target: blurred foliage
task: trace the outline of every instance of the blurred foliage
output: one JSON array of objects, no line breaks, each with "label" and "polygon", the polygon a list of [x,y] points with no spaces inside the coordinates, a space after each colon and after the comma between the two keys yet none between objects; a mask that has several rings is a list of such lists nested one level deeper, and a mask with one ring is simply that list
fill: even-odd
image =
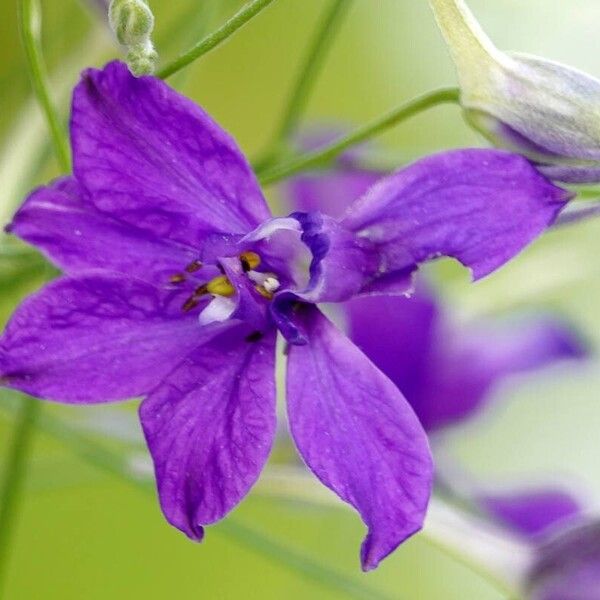
[{"label": "blurred foliage", "polygon": [[[351,597],[285,564],[285,557],[267,553],[232,532],[227,522],[209,528],[204,544],[195,545],[164,522],[153,494],[140,491],[79,459],[50,436],[39,434],[36,443],[23,511],[17,527],[6,598],[16,599],[195,598],[236,599],[316,598],[325,600]],[[582,478],[600,496],[598,429],[600,417],[597,401],[600,382],[594,360],[587,368],[525,377],[498,391],[493,410],[447,437],[445,453],[458,457],[484,480],[539,479],[563,472]],[[454,83],[454,75],[425,0],[356,0],[323,68],[307,110],[311,121],[359,126],[420,92]],[[172,79],[171,83],[198,102],[235,135],[251,158],[257,156],[271,138],[307,44],[326,5],[325,0],[279,0],[226,44]],[[254,492],[230,518],[333,571],[349,582],[360,581],[397,599],[492,600],[500,597],[487,584],[418,537],[403,546],[374,573],[360,574],[357,555],[363,531],[358,518],[342,508],[323,509],[298,502],[268,499]],[[551,310],[572,320],[596,348],[600,340],[600,262],[600,220],[549,233],[500,272],[472,287],[463,268],[448,262],[427,269],[459,317],[467,320],[510,311]],[[32,102],[16,25],[15,2],[1,2],[0,7],[0,150],[1,217],[5,223],[28,189],[58,174],[37,109]],[[600,62],[595,47],[600,10],[585,0],[550,5],[542,0],[473,0],[470,4],[500,48],[538,53],[600,74]],[[121,56],[92,1],[44,2],[44,48],[56,99],[66,124],[70,91],[81,69]],[[380,138],[378,146],[388,165],[450,147],[483,144],[464,124],[456,107],[440,107],[396,128]],[[156,45],[163,61],[174,57],[228,16],[242,3],[231,0],[150,0],[156,15]],[[42,258],[4,235],[0,248],[0,318],[4,322],[18,301],[40,285],[47,271]],[[0,439],[9,440],[10,414],[1,413]],[[267,191],[275,209],[283,208],[276,188]],[[280,461],[292,454],[284,443],[273,458]],[[48,404],[47,413],[62,414],[66,409]],[[4,391],[6,403],[14,395]]]}]

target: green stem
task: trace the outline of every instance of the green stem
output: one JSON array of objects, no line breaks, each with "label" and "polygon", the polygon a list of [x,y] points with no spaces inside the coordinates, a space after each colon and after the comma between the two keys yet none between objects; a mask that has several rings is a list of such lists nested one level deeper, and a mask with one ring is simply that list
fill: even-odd
[{"label": "green stem", "polygon": [[[277,542],[238,521],[230,517],[225,521],[219,524],[216,529],[246,547],[315,582],[337,591],[345,597],[360,600],[392,600],[389,596],[355,579],[351,579],[298,551]],[[147,493],[155,494],[155,487],[153,482],[135,477],[126,459],[73,428],[46,414],[41,414],[37,424],[39,428],[59,441],[85,461]]]},{"label": "green stem", "polygon": [[40,39],[41,23],[41,12],[38,0],[19,0],[18,6],[20,30],[23,45],[25,50],[31,83],[37,99],[42,109],[50,130],[53,145],[57,160],[62,171],[67,173],[70,169],[70,154],[64,130],[50,96],[47,72],[42,55]]},{"label": "green stem", "polygon": [[[13,441],[6,462],[6,467],[0,495],[1,502],[0,511],[0,593],[4,582],[12,530],[16,522],[16,514],[27,468],[27,461],[38,413],[41,407],[38,400],[28,397],[23,397],[13,436]],[[56,110],[50,97],[48,79],[43,59],[40,40],[41,24],[41,12],[37,0],[19,0],[18,7],[21,36],[27,59],[27,65],[33,89],[48,124],[57,160],[61,169],[66,173],[70,168],[70,161],[68,145]]]},{"label": "green stem", "polygon": [[407,119],[417,114],[435,106],[446,103],[457,103],[459,98],[459,90],[455,88],[445,88],[427,93],[407,102],[386,115],[344,136],[324,147],[300,156],[290,161],[259,173],[259,179],[263,185],[271,184],[308,169],[326,164],[335,158],[347,149],[379,134]]},{"label": "green stem", "polygon": [[4,587],[11,536],[15,523],[16,512],[19,504],[19,497],[22,490],[26,472],[28,454],[30,450],[35,421],[40,407],[39,402],[31,397],[22,397],[20,411],[16,421],[12,441],[6,461],[6,465],[0,490],[1,503],[0,508],[0,595]]},{"label": "green stem", "polygon": [[180,70],[219,45],[227,39],[250,20],[273,2],[273,0],[252,0],[245,5],[220,28],[207,36],[185,53],[161,69],[157,74],[158,77],[165,79]]},{"label": "green stem", "polygon": [[267,164],[272,157],[276,154],[282,144],[291,137],[297,127],[319,73],[344,16],[351,4],[351,0],[333,0],[329,9],[325,14],[311,44],[308,52],[300,69],[286,108],[280,123],[276,131],[272,145],[272,149],[267,153],[267,158],[263,159],[263,164]]}]

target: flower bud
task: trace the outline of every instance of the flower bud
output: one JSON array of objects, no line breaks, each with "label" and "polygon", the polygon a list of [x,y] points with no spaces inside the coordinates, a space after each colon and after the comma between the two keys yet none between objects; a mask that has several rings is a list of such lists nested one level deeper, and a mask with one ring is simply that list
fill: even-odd
[{"label": "flower bud", "polygon": [[462,0],[429,0],[457,70],[460,87],[460,99],[467,121],[496,146],[519,152],[538,163],[549,177],[566,182],[600,182],[600,81],[582,72],[555,62],[522,54],[501,52],[493,45]]},{"label": "flower bud", "polygon": [[111,27],[120,43],[127,47],[127,64],[132,74],[136,76],[149,75],[154,72],[158,56],[155,50],[150,37],[154,26],[154,17],[145,0],[111,0],[109,8],[109,20]]},{"label": "flower bud", "polygon": [[600,522],[591,520],[561,531],[537,547],[533,564],[528,575],[528,598],[535,600],[551,600],[573,598],[589,599],[598,598],[597,593],[600,588]]},{"label": "flower bud", "polygon": [[158,56],[151,42],[146,42],[146,43],[131,47],[128,52],[126,59],[129,69],[133,75],[137,77],[145,75],[150,75],[154,73]]},{"label": "flower bud", "polygon": [[149,40],[151,34],[154,26],[154,17],[149,7],[144,0],[112,0],[109,7],[109,20],[111,28],[115,34],[119,43],[125,46],[135,46],[143,43]]}]

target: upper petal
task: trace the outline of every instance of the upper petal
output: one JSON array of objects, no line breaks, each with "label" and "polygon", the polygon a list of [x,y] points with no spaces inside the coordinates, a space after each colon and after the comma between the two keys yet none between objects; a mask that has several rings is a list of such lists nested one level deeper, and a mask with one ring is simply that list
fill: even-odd
[{"label": "upper petal", "polygon": [[140,278],[153,283],[168,282],[168,276],[178,272],[198,256],[194,249],[167,239],[162,239],[145,230],[118,220],[96,208],[89,200],[75,179],[70,177],[60,179],[31,193],[14,217],[7,230],[42,250],[59,268],[71,273],[85,270],[101,268]]},{"label": "upper petal", "polygon": [[202,526],[219,520],[243,498],[257,479],[270,452],[275,433],[275,385],[274,380],[275,330],[270,330],[261,338],[246,327],[238,325],[230,328],[187,356],[149,396],[140,406],[140,416],[147,442],[154,461],[161,506],[168,521],[193,539],[202,539]]},{"label": "upper petal", "polygon": [[133,77],[123,63],[113,61],[102,70],[88,69],[74,91],[71,121],[71,133],[75,176],[87,191],[98,208],[157,235],[196,246],[210,232],[245,233],[270,216],[269,212],[255,177],[245,158],[232,138],[199,107],[155,77]]},{"label": "upper petal", "polygon": [[393,383],[386,377],[338,330],[316,309],[316,308],[306,306],[298,314],[308,343],[303,346],[292,346],[289,352],[287,382],[288,409],[291,433],[304,460],[322,482],[358,510],[370,530],[361,548],[362,569],[372,569],[402,542],[421,528],[431,491],[432,477],[432,462],[426,436],[411,408]]},{"label": "upper petal", "polygon": [[475,279],[483,277],[506,262],[544,231],[553,221],[570,197],[569,193],[547,181],[525,158],[500,150],[467,149],[440,153],[423,159],[383,179],[364,196],[348,208],[341,224],[379,245],[387,270],[392,271],[439,256],[452,256],[472,270]]},{"label": "upper petal", "polygon": [[89,272],[58,279],[24,301],[13,315],[0,339],[0,374],[3,384],[42,398],[73,403],[89,403],[130,398],[148,392],[186,355],[201,342],[207,331],[202,331],[194,314],[184,314],[181,310],[181,298],[141,281],[102,272]]}]

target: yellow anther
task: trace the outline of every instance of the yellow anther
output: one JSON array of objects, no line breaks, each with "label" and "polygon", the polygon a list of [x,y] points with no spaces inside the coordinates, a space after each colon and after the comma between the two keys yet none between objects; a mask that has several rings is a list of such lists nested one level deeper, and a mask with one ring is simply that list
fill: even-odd
[{"label": "yellow anther", "polygon": [[245,272],[252,270],[256,268],[260,265],[261,261],[260,257],[257,253],[250,251],[245,251],[240,255],[240,259],[243,268]]},{"label": "yellow anther", "polygon": [[235,289],[229,280],[226,275],[220,275],[210,280],[206,285],[206,291],[211,294],[221,296],[230,297],[235,294]]},{"label": "yellow anther", "polygon": [[273,299],[273,293],[264,288],[262,285],[258,285],[260,286],[255,286],[255,288],[258,292],[260,295],[269,300]]}]

